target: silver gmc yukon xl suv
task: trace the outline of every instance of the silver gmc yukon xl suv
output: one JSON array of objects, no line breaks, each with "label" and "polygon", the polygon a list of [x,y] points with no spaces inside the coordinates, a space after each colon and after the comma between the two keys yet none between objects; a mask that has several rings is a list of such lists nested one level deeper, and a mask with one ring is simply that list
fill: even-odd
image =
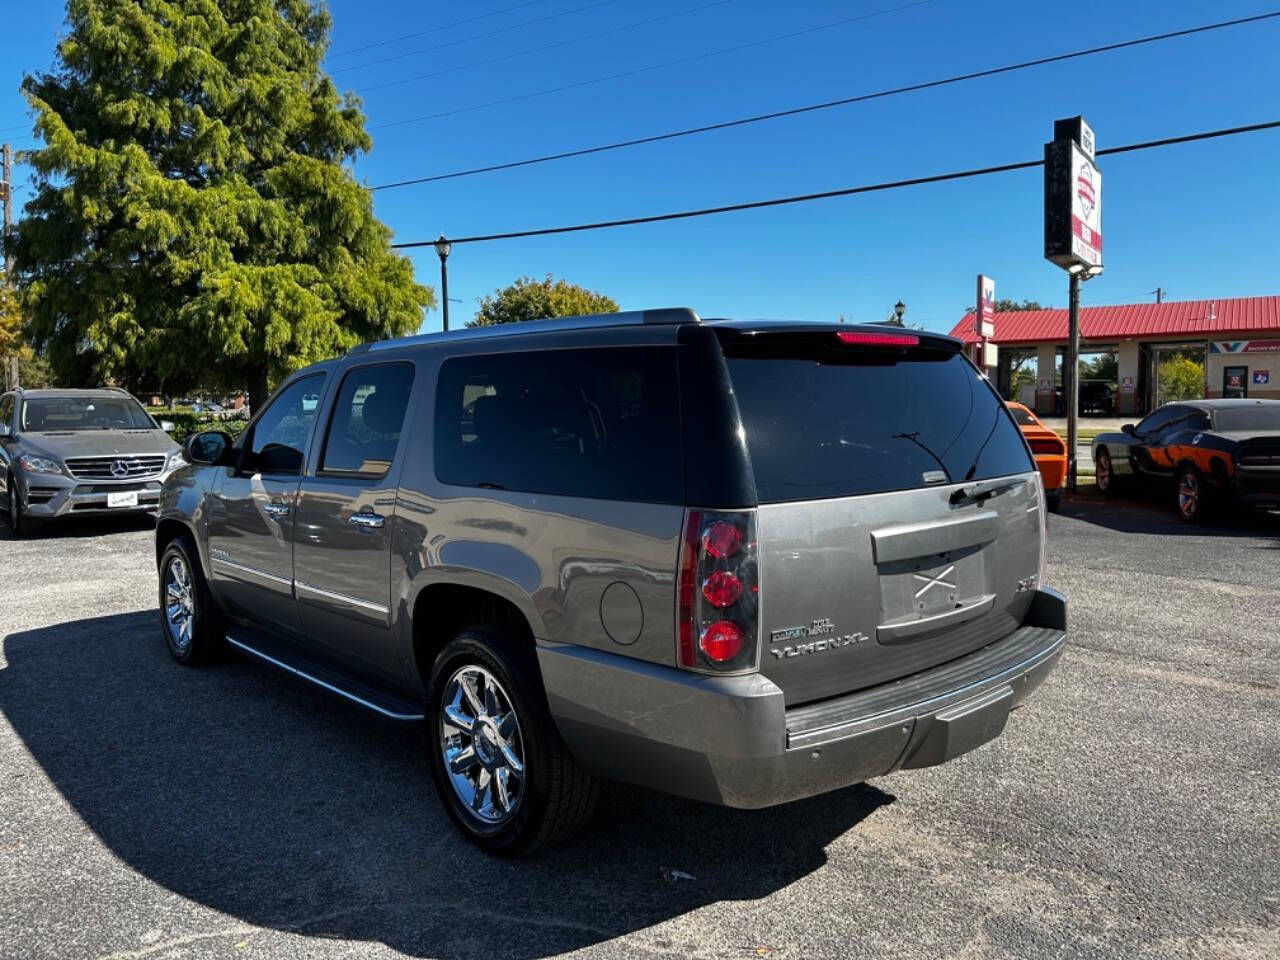
[{"label": "silver gmc yukon xl suv", "polygon": [[564,838],[587,818],[601,777],[734,807],[766,807],[897,771],[943,763],[1000,735],[1013,709],[1043,680],[1065,645],[1065,599],[1043,585],[1045,500],[1033,459],[1004,404],[951,338],[887,327],[777,322],[702,321],[686,308],[520,324],[375,343],[298,372],[284,382],[237,442],[215,431],[188,439],[185,466],[164,485],[156,545],[163,638],[179,662],[207,661],[225,646],[250,654],[392,719],[425,722],[430,766],[444,806],[465,835],[492,852],[519,854]]}]

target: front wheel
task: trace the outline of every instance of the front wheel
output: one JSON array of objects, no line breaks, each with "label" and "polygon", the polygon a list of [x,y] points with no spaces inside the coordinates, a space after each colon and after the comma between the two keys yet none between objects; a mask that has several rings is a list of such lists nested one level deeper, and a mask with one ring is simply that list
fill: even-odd
[{"label": "front wheel", "polygon": [[166,546],[159,565],[159,610],[163,633],[170,655],[180,663],[191,665],[210,662],[225,644],[225,627],[216,608],[200,566],[194,543],[189,537],[177,537]]},{"label": "front wheel", "polygon": [[1095,457],[1095,480],[1098,490],[1103,494],[1109,496],[1113,495],[1115,491],[1115,477],[1109,452],[1105,449],[1098,451]]},{"label": "front wheel", "polygon": [[19,497],[14,476],[9,475],[7,479],[7,505],[6,516],[11,531],[14,537],[19,539],[31,536],[35,531],[35,522],[26,514]]},{"label": "front wheel", "polygon": [[518,856],[562,841],[582,826],[590,816],[597,794],[596,780],[578,767],[560,738],[548,709],[528,638],[494,628],[472,628],[448,644],[436,658],[429,681],[427,741],[433,777],[442,802],[461,831],[482,849],[505,856]]},{"label": "front wheel", "polygon": [[1179,513],[1183,520],[1189,523],[1193,523],[1203,520],[1209,511],[1209,492],[1203,476],[1199,469],[1192,465],[1183,465],[1176,474],[1177,502]]}]

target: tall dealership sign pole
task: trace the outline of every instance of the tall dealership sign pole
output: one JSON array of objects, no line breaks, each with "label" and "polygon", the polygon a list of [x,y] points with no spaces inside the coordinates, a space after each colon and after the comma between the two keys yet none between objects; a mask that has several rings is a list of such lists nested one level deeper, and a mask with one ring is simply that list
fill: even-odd
[{"label": "tall dealership sign pole", "polygon": [[1095,141],[1093,131],[1081,116],[1054,121],[1054,139],[1044,144],[1044,256],[1069,273],[1069,326],[1067,354],[1064,365],[1064,392],[1067,405],[1068,490],[1075,494],[1077,477],[1076,453],[1079,403],[1078,373],[1079,353],[1079,305],[1080,283],[1103,272],[1102,254],[1101,211],[1102,189],[1101,174],[1095,162]]},{"label": "tall dealership sign pole", "polygon": [[976,364],[985,372],[987,368],[996,365],[990,356],[990,342],[994,335],[994,280],[980,274],[977,278],[977,295],[975,313],[975,333],[978,337]]}]

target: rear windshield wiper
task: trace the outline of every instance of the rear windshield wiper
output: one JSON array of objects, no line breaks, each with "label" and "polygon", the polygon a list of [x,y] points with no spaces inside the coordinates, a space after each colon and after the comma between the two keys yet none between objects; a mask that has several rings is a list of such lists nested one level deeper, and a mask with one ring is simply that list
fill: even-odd
[{"label": "rear windshield wiper", "polygon": [[953,506],[969,500],[984,500],[997,493],[1025,482],[1025,477],[1006,477],[972,483],[958,488],[951,493],[949,501]]}]

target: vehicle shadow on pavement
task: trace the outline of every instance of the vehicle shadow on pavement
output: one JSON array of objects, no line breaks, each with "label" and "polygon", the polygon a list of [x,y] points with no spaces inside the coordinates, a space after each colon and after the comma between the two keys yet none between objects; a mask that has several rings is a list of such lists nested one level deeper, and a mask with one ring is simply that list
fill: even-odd
[{"label": "vehicle shadow on pavement", "polygon": [[1232,538],[1272,538],[1275,548],[1280,549],[1280,513],[1224,508],[1202,522],[1190,523],[1183,521],[1171,506],[1138,497],[1117,499],[1069,498],[1063,501],[1060,516],[1076,519],[1117,532],[1183,536],[1212,536]]},{"label": "vehicle shadow on pavement", "polygon": [[[41,523],[36,533],[25,539],[34,543],[44,539],[60,539],[108,535],[154,529],[156,522],[155,518],[148,514],[133,513],[118,515],[101,514],[67,517]],[[16,540],[6,519],[0,519],[0,542]]]},{"label": "vehicle shadow on pavement", "polygon": [[[432,791],[420,727],[386,723],[270,669],[237,658],[205,670],[180,667],[165,652],[154,610],[81,620],[9,635],[2,640],[8,666],[0,671],[0,710],[77,815],[127,867],[168,890],[249,924],[307,935],[377,941],[414,956],[533,958],[565,952],[638,931],[707,904],[764,898],[825,865],[825,846],[894,798],[866,785],[771,810],[733,811],[622,786],[607,787],[591,826],[572,842],[529,860],[510,862],[486,856],[459,837]],[[23,902],[52,913],[35,926],[75,925],[75,905],[47,889]],[[749,930],[736,931],[731,908],[716,917],[715,930],[740,939],[743,953],[755,951]],[[134,938],[148,930],[147,907],[135,902],[121,923],[138,923]],[[654,942],[654,950],[691,952],[704,945]],[[22,844],[23,824],[16,823],[9,837]],[[663,879],[672,868],[693,879]]]}]

